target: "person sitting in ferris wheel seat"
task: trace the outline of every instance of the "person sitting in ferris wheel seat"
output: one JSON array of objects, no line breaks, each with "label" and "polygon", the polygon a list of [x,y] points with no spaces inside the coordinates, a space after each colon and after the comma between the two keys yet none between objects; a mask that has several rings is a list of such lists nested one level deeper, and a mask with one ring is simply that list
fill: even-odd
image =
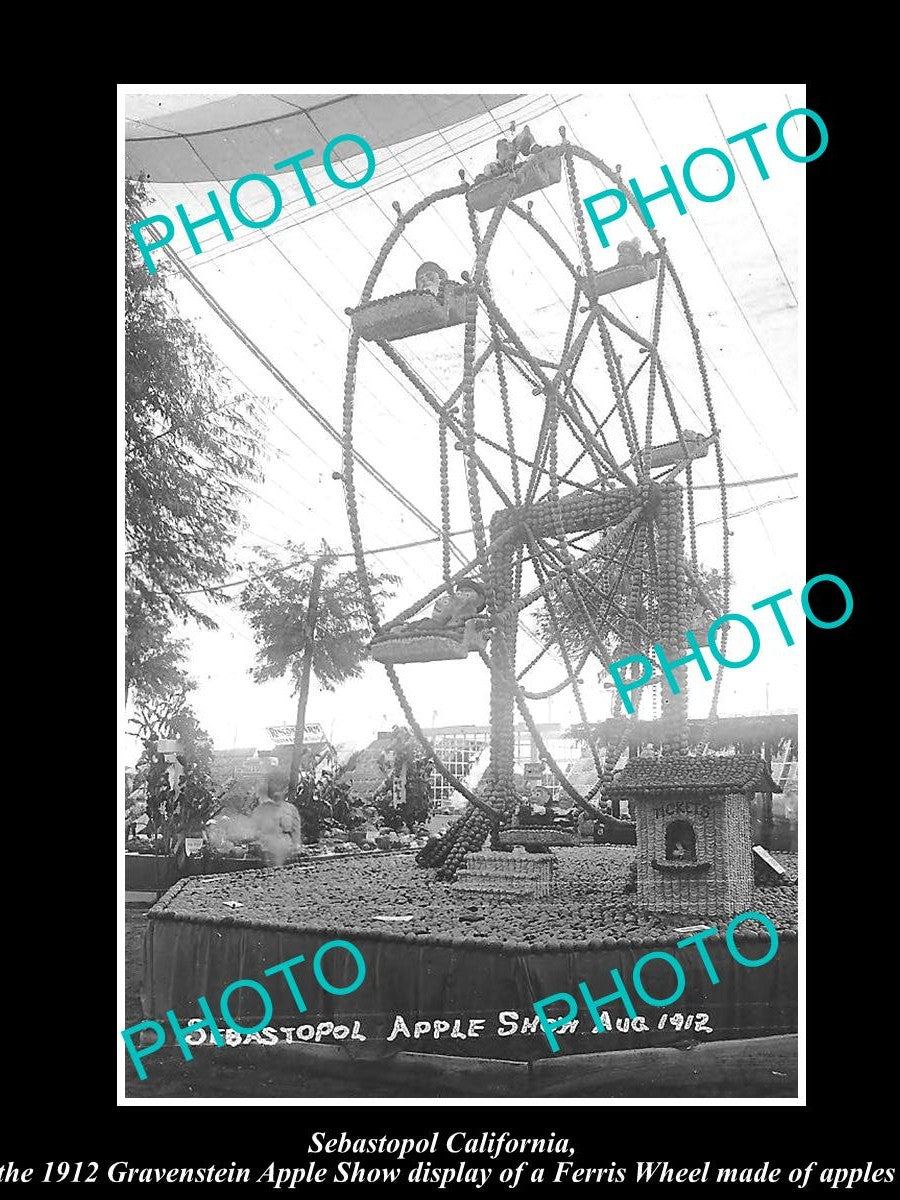
[{"label": "person sitting in ferris wheel seat", "polygon": [[415,273],[415,288],[419,291],[425,291],[436,297],[440,294],[442,285],[448,278],[448,273],[438,264],[429,261],[421,264]]},{"label": "person sitting in ferris wheel seat", "polygon": [[455,590],[446,592],[436,600],[430,617],[404,623],[379,632],[373,640],[373,646],[392,640],[421,636],[438,635],[469,643],[472,650],[483,643],[486,619],[477,619],[486,607],[485,590],[481,584],[471,579],[462,579]]},{"label": "person sitting in ferris wheel seat", "polygon": [[639,237],[621,241],[617,246],[618,257],[616,262],[608,267],[592,271],[593,286],[598,297],[657,277],[659,255],[648,251],[642,253]]},{"label": "person sitting in ferris wheel seat", "polygon": [[527,124],[515,137],[499,139],[496,144],[496,157],[494,161],[485,165],[482,171],[475,179],[476,184],[485,180],[514,170],[520,155],[523,159],[541,152],[544,148],[536,142]]},{"label": "person sitting in ferris wheel seat", "polygon": [[640,265],[643,261],[643,255],[640,248],[640,239],[636,237],[621,242],[617,245],[618,259],[615,265],[619,267],[633,265]]}]

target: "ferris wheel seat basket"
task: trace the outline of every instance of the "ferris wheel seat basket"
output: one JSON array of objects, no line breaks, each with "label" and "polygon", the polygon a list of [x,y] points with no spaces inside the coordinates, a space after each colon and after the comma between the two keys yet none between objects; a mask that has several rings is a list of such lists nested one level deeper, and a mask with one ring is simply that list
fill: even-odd
[{"label": "ferris wheel seat basket", "polygon": [[375,640],[371,647],[371,654],[373,659],[384,664],[399,664],[464,659],[468,656],[469,648],[464,641],[454,637],[435,634],[402,637],[394,637],[381,641]]},{"label": "ferris wheel seat basket", "polygon": [[367,302],[350,311],[353,328],[364,340],[382,340],[391,341],[465,323],[466,292],[462,284],[446,279],[442,284],[436,297],[431,291],[415,289]]},{"label": "ferris wheel seat basket", "polygon": [[[561,181],[561,149],[555,148],[550,151],[535,156],[518,165],[513,173],[517,184],[511,198],[516,199]],[[501,201],[509,186],[511,176],[507,173],[472,184],[467,194],[475,211],[486,211],[493,208]]]},{"label": "ferris wheel seat basket", "polygon": [[[685,461],[684,448],[679,440],[651,448],[649,468],[672,466]],[[688,452],[687,461],[703,457],[708,454],[710,442],[705,436],[685,430],[683,435],[685,446]]]},{"label": "ferris wheel seat basket", "polygon": [[591,272],[596,296],[604,295],[656,278],[658,270],[657,259],[647,251],[641,263],[622,265],[615,265],[604,270]]}]

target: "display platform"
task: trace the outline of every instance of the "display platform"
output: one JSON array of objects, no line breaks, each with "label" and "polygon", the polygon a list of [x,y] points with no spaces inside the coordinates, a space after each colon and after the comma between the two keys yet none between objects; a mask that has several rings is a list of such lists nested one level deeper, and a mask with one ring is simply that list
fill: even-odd
[{"label": "display platform", "polygon": [[[147,1018],[160,1019],[171,1008],[183,1024],[200,1015],[196,998],[205,996],[215,1011],[222,990],[240,978],[266,982],[275,1010],[264,1032],[230,1042],[339,1044],[347,1054],[368,1058],[407,1052],[521,1061],[612,1051],[673,1047],[795,1033],[797,1028],[797,901],[795,856],[781,854],[791,885],[755,889],[751,907],[772,919],[780,935],[777,953],[765,966],[749,967],[736,962],[725,945],[726,917],[714,922],[720,933],[705,942],[721,982],[713,986],[695,948],[674,948],[687,931],[713,921],[642,914],[627,886],[635,850],[627,846],[584,846],[557,850],[559,885],[552,896],[523,901],[463,896],[403,854],[383,854],[228,875],[192,877],[180,881],[150,910],[145,945],[144,1008]],[[608,1015],[599,1034],[582,1003],[572,1030],[558,1033],[560,1053],[554,1056],[533,1012],[534,1001],[562,992],[577,996],[582,979],[598,999],[615,990],[610,970],[618,969],[634,1000],[639,1019],[630,1021],[620,1000],[600,1006]],[[687,980],[683,995],[662,1009],[640,1001],[631,982],[635,962],[654,950],[667,950],[680,960]],[[353,942],[363,956],[367,970],[361,987],[344,997],[323,991],[313,977],[312,962],[319,945],[337,939]],[[322,968],[334,987],[345,987],[356,978],[356,966],[348,952],[330,950]],[[254,1027],[262,1013],[258,994],[246,987],[231,995],[231,1013],[243,1026]],[[266,980],[264,970],[302,953],[304,960],[293,971],[308,1011],[299,1015],[282,973]],[[648,993],[662,998],[672,991],[672,968],[655,960],[642,973]],[[736,949],[748,959],[764,956],[768,938],[746,923],[736,934]]]}]

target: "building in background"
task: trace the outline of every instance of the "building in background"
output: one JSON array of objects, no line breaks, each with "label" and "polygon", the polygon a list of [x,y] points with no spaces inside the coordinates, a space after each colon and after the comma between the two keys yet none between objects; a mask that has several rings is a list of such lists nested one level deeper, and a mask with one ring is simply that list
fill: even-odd
[{"label": "building in background", "polygon": [[260,790],[270,773],[278,767],[278,759],[270,753],[255,747],[243,747],[226,750],[214,750],[211,768],[211,776],[216,787],[225,795],[249,795]]},{"label": "building in background", "polygon": [[[214,783],[227,794],[244,795],[262,791],[269,776],[274,773],[286,774],[290,771],[295,725],[268,726],[267,731],[274,744],[268,747],[245,747],[214,751],[211,772]],[[336,764],[336,753],[319,723],[307,723],[305,729],[301,766],[303,770],[333,768]]]},{"label": "building in background", "polygon": [[[471,789],[477,786],[488,766],[490,730],[488,725],[454,725],[424,729],[441,760],[453,774]],[[560,723],[537,725],[538,732],[548,751],[566,775],[582,754],[577,738],[569,735]],[[540,764],[540,754],[526,725],[520,723],[515,726],[514,760],[516,773],[524,782],[526,764]],[[439,808],[458,803],[461,807],[466,802],[441,775],[435,773],[432,787],[435,804]],[[539,780],[530,772],[533,782],[541,782],[556,799],[562,787],[545,765]]]},{"label": "building in background", "polygon": [[380,731],[371,743],[350,755],[340,769],[339,777],[341,782],[349,785],[351,795],[362,800],[370,800],[384,783],[387,776],[380,766],[384,756],[396,748],[396,731]]}]

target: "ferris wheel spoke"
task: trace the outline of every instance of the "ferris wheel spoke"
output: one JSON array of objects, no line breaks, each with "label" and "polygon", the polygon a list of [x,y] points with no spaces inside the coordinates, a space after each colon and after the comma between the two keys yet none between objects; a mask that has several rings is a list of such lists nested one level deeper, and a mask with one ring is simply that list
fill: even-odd
[{"label": "ferris wheel spoke", "polygon": [[[576,441],[581,445],[582,449],[572,465],[564,472],[559,474],[560,481],[583,490],[593,490],[593,486],[598,480],[591,481],[591,485],[580,484],[571,478],[572,473],[589,453],[589,442],[575,426],[567,414],[563,413],[563,417]],[[538,391],[542,390],[539,379],[525,371],[517,359],[524,356],[518,355],[512,359],[513,365],[532,388]],[[575,394],[581,398],[571,381],[571,372],[565,387],[565,395]],[[543,464],[546,460],[545,453],[537,467],[539,474],[550,474]],[[610,458],[614,457],[606,439],[601,430],[601,437]],[[526,460],[520,456],[518,460],[534,468],[535,460]],[[603,476],[606,481],[610,478],[612,472],[606,471]],[[532,362],[539,363],[545,361],[533,356]],[[497,448],[496,443],[491,443],[487,438],[481,438]],[[546,492],[539,503],[548,497]],[[547,362],[545,365],[556,366]]]},{"label": "ferris wheel spoke", "polygon": [[540,691],[529,691],[523,688],[522,693],[527,700],[543,700],[551,698],[579,681],[579,676],[585,665],[589,656],[589,652],[584,652],[574,668],[574,674],[567,674],[564,679],[557,684],[547,689]]},{"label": "ferris wheel spoke", "polygon": [[[614,403],[605,416],[597,425],[596,432],[602,439],[611,456],[612,452],[608,444],[604,431],[605,427],[618,410],[618,406]],[[638,376],[649,361],[649,357],[645,357],[630,378],[625,387],[626,394]],[[608,478],[608,474],[590,480],[586,486],[592,487],[603,480]],[[578,463],[582,460],[583,455],[579,455]],[[623,471],[628,464],[621,464]],[[569,470],[574,470],[576,463]],[[662,376],[662,369],[660,363],[660,371]]]},{"label": "ferris wheel spoke", "polygon": [[688,463],[686,474],[686,491],[688,514],[689,537],[691,552],[691,560],[695,570],[698,562],[697,554],[696,523],[694,505],[694,492],[692,464]]},{"label": "ferris wheel spoke", "polygon": [[[509,449],[496,441],[482,434],[475,432],[475,439],[485,444],[500,454],[510,457]],[[584,484],[561,475],[560,480],[577,490],[593,494],[596,489],[588,484]],[[514,457],[516,462],[530,468],[535,467],[535,461],[517,453]],[[550,475],[547,467],[540,467],[540,475]]]},{"label": "ferris wheel spoke", "polygon": [[580,291],[577,282],[573,289],[573,298],[571,303],[566,332],[564,339],[563,347],[564,353],[570,346],[579,310]]},{"label": "ferris wheel spoke", "polygon": [[[576,571],[565,580],[570,589],[594,639],[594,653],[608,670],[611,661],[605,647],[603,629],[612,612],[626,623],[633,623],[645,633],[650,642],[654,641],[648,631],[633,618],[615,599],[617,584],[609,592],[605,592],[593,577],[591,571]],[[597,622],[590,613],[583,595],[580,590],[580,583],[586,583],[606,607],[601,618]],[[626,549],[622,564],[623,569],[635,555],[637,543],[636,539],[631,541]],[[552,547],[546,548],[561,566],[564,560],[555,554]],[[615,562],[620,546],[607,562],[610,567],[615,566]]]},{"label": "ferris wheel spoke", "polygon": [[516,536],[516,527],[510,527],[491,541],[487,547],[485,553],[478,553],[455,572],[448,581],[443,582],[417,601],[410,605],[395,617],[381,624],[380,628],[383,632],[407,621],[473,571],[485,565],[489,559],[501,546],[510,541]]},{"label": "ferris wheel spoke", "polygon": [[[497,623],[529,607],[548,590],[558,588],[576,567],[572,565],[567,564],[548,576],[544,585],[534,588],[497,614]],[[617,537],[620,545],[631,527],[638,520],[643,506],[638,505],[618,523],[610,528],[603,536],[598,543],[584,554],[578,564],[578,570],[587,562],[599,557],[609,549],[608,542]]]},{"label": "ferris wheel spoke", "polygon": [[510,687],[515,703],[528,729],[540,757],[547,765],[561,787],[572,799],[577,806],[594,818],[600,815],[590,804],[573,786],[550,753],[531,714],[522,688],[516,681],[511,670],[505,647],[501,645],[496,668],[482,650],[480,654],[493,673],[495,669],[502,672]]},{"label": "ferris wheel spoke", "polygon": [[[559,474],[559,479],[573,486],[593,491],[598,483],[607,484],[612,477],[612,472],[608,470],[601,475],[593,478],[585,484],[579,484],[574,482],[570,476],[589,454],[588,448],[584,443],[583,439],[578,439],[582,447],[577,456],[565,471]],[[614,460],[614,456],[602,428],[602,424],[597,426],[595,433],[599,434],[609,458]],[[550,493],[546,492],[537,499],[537,503],[545,502],[549,497]],[[572,392],[581,400],[580,393],[573,387]],[[616,411],[614,406],[612,412]]]},{"label": "ferris wheel spoke", "polygon": [[[553,237],[534,216],[532,212],[524,210],[516,204],[511,202],[507,209],[532,227],[554,252],[562,264],[573,277],[576,289],[586,302],[586,306],[580,309],[581,312],[593,312],[607,321],[643,349],[648,350],[652,344],[631,325],[617,317],[611,310],[590,295],[586,279],[570,261],[565,253]],[[650,231],[658,249],[665,253],[664,248],[656,238],[654,232]],[[595,166],[600,161],[591,159]]]},{"label": "ferris wheel spoke", "polygon": [[[401,370],[419,391],[425,385],[420,380],[416,371],[400,353],[396,351],[391,343],[381,339],[376,339],[375,344],[390,358],[399,366],[402,362]],[[464,384],[460,383],[452,391],[446,401],[439,405],[441,414],[445,415],[452,412],[464,389]],[[473,366],[473,375],[477,376],[481,371],[490,357],[495,353],[495,346],[491,341],[486,348],[476,359]],[[416,376],[415,380],[411,379],[411,375]]]},{"label": "ferris wheel spoke", "polygon": [[553,381],[554,387],[558,387],[559,382],[576,361],[578,355],[585,343],[595,319],[594,314],[589,314],[578,333],[565,350],[558,364],[551,364],[539,359],[531,353],[516,333],[488,291],[481,285],[476,285],[476,289],[497,323],[503,327],[506,337],[500,341],[501,348],[514,359],[522,359],[528,363],[539,380],[543,383],[543,377],[540,371],[535,368],[545,365],[551,366],[555,373]]},{"label": "ferris wheel spoke", "polygon": [[[572,466],[563,472],[557,472],[557,478],[561,482],[571,482],[570,475],[583,461],[584,456],[590,456],[590,451],[597,443],[585,424],[578,425],[565,410],[560,410],[560,414],[574,441],[581,446],[581,450]],[[604,436],[601,432],[601,439],[607,454],[613,462],[617,460]],[[612,478],[612,470],[607,470],[601,476],[602,480],[607,481]]]},{"label": "ferris wheel spoke", "polygon": [[662,256],[659,264],[656,295],[651,336],[652,349],[647,397],[647,409],[644,456],[641,463],[642,473],[645,477],[649,475],[653,442],[652,435],[655,391],[657,378],[659,354],[659,343],[662,315],[664,288],[666,273],[666,257]]},{"label": "ferris wheel spoke", "polygon": [[499,349],[506,354],[512,359],[521,359],[527,362],[532,362],[540,366],[557,371],[560,367],[559,363],[533,355],[523,353],[505,341],[500,340]]},{"label": "ferris wheel spoke", "polygon": [[[579,673],[587,659],[589,650],[585,652],[579,666],[573,669],[566,641],[566,635],[560,624],[556,606],[548,589],[544,594],[545,603],[557,644],[562,655],[566,671],[566,677],[559,689],[570,685],[583,724],[587,725],[587,714],[578,677]],[[538,579],[542,585],[546,583],[546,574],[541,563],[538,548],[531,530],[526,522],[524,530],[533,558],[533,566]],[[595,739],[589,738],[588,743],[598,774],[602,770]],[[595,648],[600,649],[600,640],[589,614],[585,608],[595,640]],[[573,578],[569,577],[569,586],[573,587]]]},{"label": "ferris wheel spoke", "polygon": [[442,419],[439,424],[439,470],[441,509],[442,569],[445,587],[449,589],[449,582],[451,575],[451,539],[449,469],[449,455],[447,443],[447,424]]},{"label": "ferris wheel spoke", "polygon": [[[536,477],[550,474],[546,466],[548,447],[547,435],[551,418],[549,408],[545,408],[541,428],[539,432],[537,452],[535,458],[528,463],[532,470],[525,499],[525,504],[532,503],[536,485],[532,489],[532,483]],[[524,370],[518,360],[523,354],[511,359],[515,367],[533,390],[538,392],[543,390],[538,379]],[[567,477],[565,481],[575,487],[581,486]],[[534,357],[529,360],[535,363],[542,361]]]},{"label": "ferris wheel spoke", "polygon": [[[546,465],[549,444],[548,437],[552,416],[549,405],[545,407],[538,438],[537,450],[533,461],[529,464],[532,468],[528,486],[525,497],[525,504],[532,503],[537,486],[535,481],[542,475],[549,474]],[[539,380],[533,375],[524,370],[518,361],[519,357],[524,358],[530,363],[539,363],[537,358],[518,353],[516,357],[512,357],[513,364],[522,376],[535,391],[542,391]]]},{"label": "ferris wheel spoke", "polygon": [[[495,353],[495,347],[492,341],[474,362],[473,369],[473,375],[477,377],[489,358]],[[450,411],[462,395],[464,388],[464,383],[461,383],[456,386],[442,406],[443,413]]]},{"label": "ferris wheel spoke", "polygon": [[550,471],[546,467],[550,444],[550,426],[552,419],[552,413],[549,405],[547,405],[544,412],[538,440],[538,447],[525,496],[525,506],[530,505],[533,501],[541,474],[550,477]]},{"label": "ferris wheel spoke", "polygon": [[[566,346],[558,364],[532,354],[515,334],[512,339],[499,341],[500,349],[510,357],[521,372],[522,370],[518,360],[522,360],[528,364],[534,376],[533,384],[543,390],[541,372],[535,368],[547,367],[555,372],[552,382],[554,389],[558,389],[560,383],[575,366],[587,339],[594,317],[592,313],[584,323],[576,338]],[[509,333],[513,333],[510,325],[487,290],[481,288],[490,300],[489,310],[494,320],[502,323]]]},{"label": "ferris wheel spoke", "polygon": [[[550,446],[551,480],[550,487],[550,501],[552,517],[558,542],[558,549],[555,555],[566,566],[575,568],[575,562],[568,544],[565,525],[562,515],[559,495],[557,427],[551,431]],[[602,635],[595,624],[591,613],[584,602],[577,581],[577,570],[573,569],[567,579],[568,589],[575,598],[581,617],[586,623],[597,653],[605,657]],[[558,636],[562,640],[554,610],[554,604],[548,593],[545,599],[546,607]],[[525,531],[533,556],[538,554],[537,546],[531,529],[526,522]],[[541,563],[535,561],[535,570],[540,582],[542,573]],[[581,708],[582,702],[577,687],[573,684],[577,702]],[[545,541],[544,546],[546,552],[547,545]]]},{"label": "ferris wheel spoke", "polygon": [[612,390],[631,456],[633,461],[638,461],[638,434],[630,398],[626,390],[619,357],[615,352],[610,335],[602,315],[598,315],[597,324]]},{"label": "ferris wheel spoke", "polygon": [[379,346],[385,354],[420,392],[423,398],[438,416],[440,420],[445,422],[458,439],[457,445],[461,447],[464,454],[472,458],[494,490],[505,507],[512,507],[512,501],[499,482],[474,449],[469,445],[463,429],[444,407],[402,355],[387,341],[377,341]]},{"label": "ferris wheel spoke", "polygon": [[565,161],[568,192],[577,234],[577,241],[583,266],[590,312],[596,319],[613,394],[620,411],[620,417],[631,454],[637,458],[637,432],[632,408],[624,384],[620,359],[615,353],[606,323],[596,306],[597,296],[597,286],[592,264],[590,245],[586,230],[575,170],[575,158],[571,144],[565,143]]},{"label": "ferris wheel spoke", "polygon": [[[609,603],[616,614],[621,616],[621,609],[613,600],[611,595],[604,593],[592,578],[589,571],[580,572],[577,567],[567,578],[566,585],[583,617],[593,638],[592,651],[608,669],[610,662],[605,648],[603,631],[594,619],[588,608],[581,584],[586,584],[600,599],[604,604]],[[548,544],[544,544],[544,549],[557,565],[562,566],[566,563],[566,559]]]},{"label": "ferris wheel spoke", "polygon": [[520,682],[543,658],[553,648],[553,642],[549,640],[544,642],[536,654],[529,662],[516,676],[516,680]]},{"label": "ferris wheel spoke", "polygon": [[[570,482],[569,476],[580,464],[587,455],[587,449],[583,447],[576,458],[570,466],[567,472],[559,476],[561,481]],[[546,492],[536,499],[536,503],[543,503],[547,501],[550,495],[550,492]]]},{"label": "ferris wheel spoke", "polygon": [[495,320],[490,320],[491,340],[494,350],[496,368],[500,392],[500,398],[511,471],[514,499],[517,506],[521,503],[521,481],[516,451],[515,432],[510,403],[508,386],[502,353],[499,346],[499,337]]}]

